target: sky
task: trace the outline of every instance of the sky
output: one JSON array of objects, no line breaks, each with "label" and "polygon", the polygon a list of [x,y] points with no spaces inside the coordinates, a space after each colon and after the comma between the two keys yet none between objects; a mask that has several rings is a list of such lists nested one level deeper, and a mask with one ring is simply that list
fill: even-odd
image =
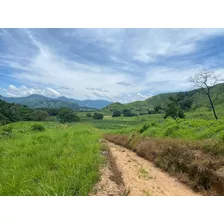
[{"label": "sky", "polygon": [[81,100],[88,99],[102,99],[114,102],[126,103],[145,99],[161,93],[189,90],[193,88],[188,78],[204,69],[208,69],[218,72],[224,71],[224,29],[111,29],[0,29],[0,95],[14,97],[26,96],[33,94],[39,94],[54,98],[65,96]]}]

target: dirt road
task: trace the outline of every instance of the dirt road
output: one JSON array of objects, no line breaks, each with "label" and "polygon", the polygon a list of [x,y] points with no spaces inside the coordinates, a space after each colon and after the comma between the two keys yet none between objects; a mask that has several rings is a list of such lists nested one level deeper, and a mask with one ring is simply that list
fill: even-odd
[{"label": "dirt road", "polygon": [[157,168],[154,164],[140,157],[133,152],[123,147],[119,146],[112,143],[108,143],[109,148],[108,163],[102,170],[102,174],[101,179],[95,187],[95,191],[94,195],[120,195],[143,196],[164,196],[168,195],[173,196],[196,196],[197,194],[180,182],[175,178]]}]

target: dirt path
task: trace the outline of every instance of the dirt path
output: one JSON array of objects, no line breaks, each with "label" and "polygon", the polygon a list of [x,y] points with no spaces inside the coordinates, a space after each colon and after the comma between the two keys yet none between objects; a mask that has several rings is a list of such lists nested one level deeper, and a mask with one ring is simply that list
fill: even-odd
[{"label": "dirt path", "polygon": [[100,182],[96,185],[95,190],[96,193],[93,195],[115,195],[150,196],[154,196],[159,195],[164,196],[168,195],[177,196],[193,196],[197,195],[196,193],[180,182],[175,178],[157,168],[154,164],[138,156],[133,152],[123,147],[116,145],[112,143],[108,143],[109,149],[108,162],[107,166],[103,168]]}]

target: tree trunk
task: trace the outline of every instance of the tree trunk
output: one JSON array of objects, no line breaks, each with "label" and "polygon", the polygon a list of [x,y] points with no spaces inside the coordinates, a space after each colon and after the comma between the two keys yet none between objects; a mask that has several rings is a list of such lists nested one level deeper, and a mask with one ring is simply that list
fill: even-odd
[{"label": "tree trunk", "polygon": [[214,105],[209,94],[208,95],[208,96],[212,109],[215,119],[219,119],[218,118],[215,111]]}]

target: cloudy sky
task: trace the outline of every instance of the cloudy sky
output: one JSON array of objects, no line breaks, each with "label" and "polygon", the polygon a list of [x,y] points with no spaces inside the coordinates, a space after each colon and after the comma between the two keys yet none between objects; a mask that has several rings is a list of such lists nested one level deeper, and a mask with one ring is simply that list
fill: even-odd
[{"label": "cloudy sky", "polygon": [[193,88],[187,79],[204,68],[219,72],[224,70],[224,29],[0,29],[0,94],[4,96],[26,96],[32,94],[40,94],[55,98],[61,96],[72,97],[78,99],[103,99],[111,101],[118,101],[124,103],[139,100],[143,100],[153,95],[168,92],[188,90]]}]

